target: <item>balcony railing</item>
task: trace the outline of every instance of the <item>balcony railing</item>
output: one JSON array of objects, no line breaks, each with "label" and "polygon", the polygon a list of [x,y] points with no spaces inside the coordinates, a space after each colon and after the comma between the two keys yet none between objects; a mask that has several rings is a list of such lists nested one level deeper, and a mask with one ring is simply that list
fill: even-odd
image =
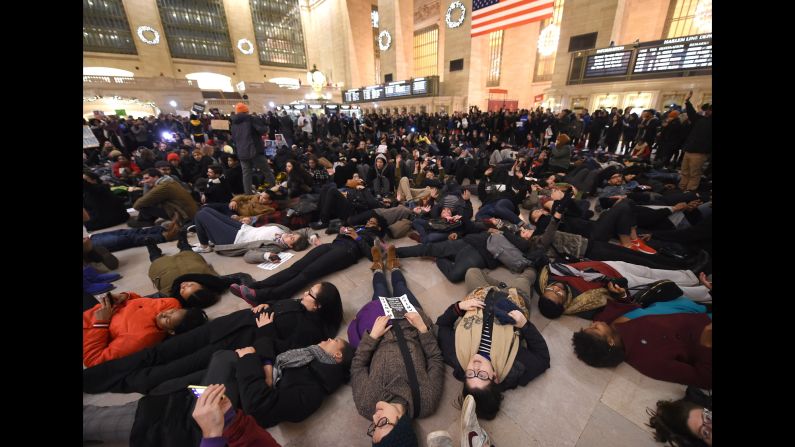
[{"label": "balcony railing", "polygon": [[150,88],[169,89],[178,88],[199,89],[197,81],[188,79],[154,78],[129,77],[117,76],[108,76],[84,75],[83,78],[84,87],[121,87]]}]

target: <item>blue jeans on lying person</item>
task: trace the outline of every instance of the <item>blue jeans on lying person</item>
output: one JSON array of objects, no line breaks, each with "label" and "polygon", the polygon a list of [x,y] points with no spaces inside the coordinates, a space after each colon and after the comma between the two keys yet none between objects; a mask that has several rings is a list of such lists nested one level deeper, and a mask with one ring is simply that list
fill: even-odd
[{"label": "blue jeans on lying person", "polygon": [[165,238],[163,235],[164,227],[157,225],[146,228],[123,229],[91,234],[91,241],[93,246],[101,246],[112,252],[124,250],[129,248],[146,246],[145,239],[150,238],[157,244],[165,242]]}]

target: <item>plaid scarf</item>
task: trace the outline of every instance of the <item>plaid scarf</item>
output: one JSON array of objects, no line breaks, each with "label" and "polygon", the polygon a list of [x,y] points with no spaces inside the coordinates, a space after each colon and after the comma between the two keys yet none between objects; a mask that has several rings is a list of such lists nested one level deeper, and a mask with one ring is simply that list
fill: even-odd
[{"label": "plaid scarf", "polygon": [[308,347],[290,350],[282,353],[277,356],[274,363],[273,372],[273,380],[274,386],[281,379],[284,369],[295,368],[302,367],[310,363],[315,359],[325,364],[334,364],[335,360],[331,355],[326,352],[318,345],[312,345]]}]

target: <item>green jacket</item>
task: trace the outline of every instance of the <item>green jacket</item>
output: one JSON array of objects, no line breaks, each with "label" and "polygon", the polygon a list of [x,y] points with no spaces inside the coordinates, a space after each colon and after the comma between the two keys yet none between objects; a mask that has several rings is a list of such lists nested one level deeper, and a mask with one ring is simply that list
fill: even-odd
[{"label": "green jacket", "polygon": [[191,195],[180,184],[169,177],[161,179],[151,190],[136,201],[133,206],[134,209],[139,210],[144,207],[161,206],[170,216],[176,213],[183,220],[193,219],[198,210],[198,205]]},{"label": "green jacket", "polygon": [[155,288],[163,295],[169,296],[174,280],[184,274],[192,273],[207,274],[219,276],[217,272],[207,263],[201,255],[192,251],[182,251],[174,255],[168,256],[162,256],[151,263],[148,274]]}]

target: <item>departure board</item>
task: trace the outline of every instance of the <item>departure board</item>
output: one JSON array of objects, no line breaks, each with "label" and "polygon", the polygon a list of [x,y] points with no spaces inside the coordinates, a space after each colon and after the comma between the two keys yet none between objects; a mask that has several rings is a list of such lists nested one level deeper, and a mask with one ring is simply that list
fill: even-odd
[{"label": "departure board", "polygon": [[369,86],[362,89],[362,101],[371,101],[380,100],[384,98],[384,87],[381,85],[377,85],[373,86]]},{"label": "departure board", "polygon": [[624,50],[624,46],[599,50],[594,54],[587,57],[584,77],[592,77],[619,76],[627,75],[632,54],[632,50]]},{"label": "departure board", "polygon": [[436,96],[439,88],[439,76],[428,76],[412,79],[392,82],[384,84],[369,86],[345,91],[343,97],[345,103],[364,102],[374,102],[382,100],[399,99],[406,97],[417,96]]},{"label": "departure board", "polygon": [[385,87],[385,96],[388,98],[392,97],[409,96],[411,95],[411,83],[408,81],[397,81],[389,83]]},{"label": "departure board", "polygon": [[680,70],[692,70],[712,68],[712,34],[703,35],[683,37],[654,42],[650,42],[639,45],[637,56],[633,71],[634,74]]},{"label": "departure board", "polygon": [[428,93],[428,84],[426,78],[414,78],[412,81],[412,95],[424,95]]},{"label": "departure board", "polygon": [[344,102],[356,102],[361,101],[362,91],[359,89],[351,89],[353,90],[349,90],[345,91],[344,96]]}]

